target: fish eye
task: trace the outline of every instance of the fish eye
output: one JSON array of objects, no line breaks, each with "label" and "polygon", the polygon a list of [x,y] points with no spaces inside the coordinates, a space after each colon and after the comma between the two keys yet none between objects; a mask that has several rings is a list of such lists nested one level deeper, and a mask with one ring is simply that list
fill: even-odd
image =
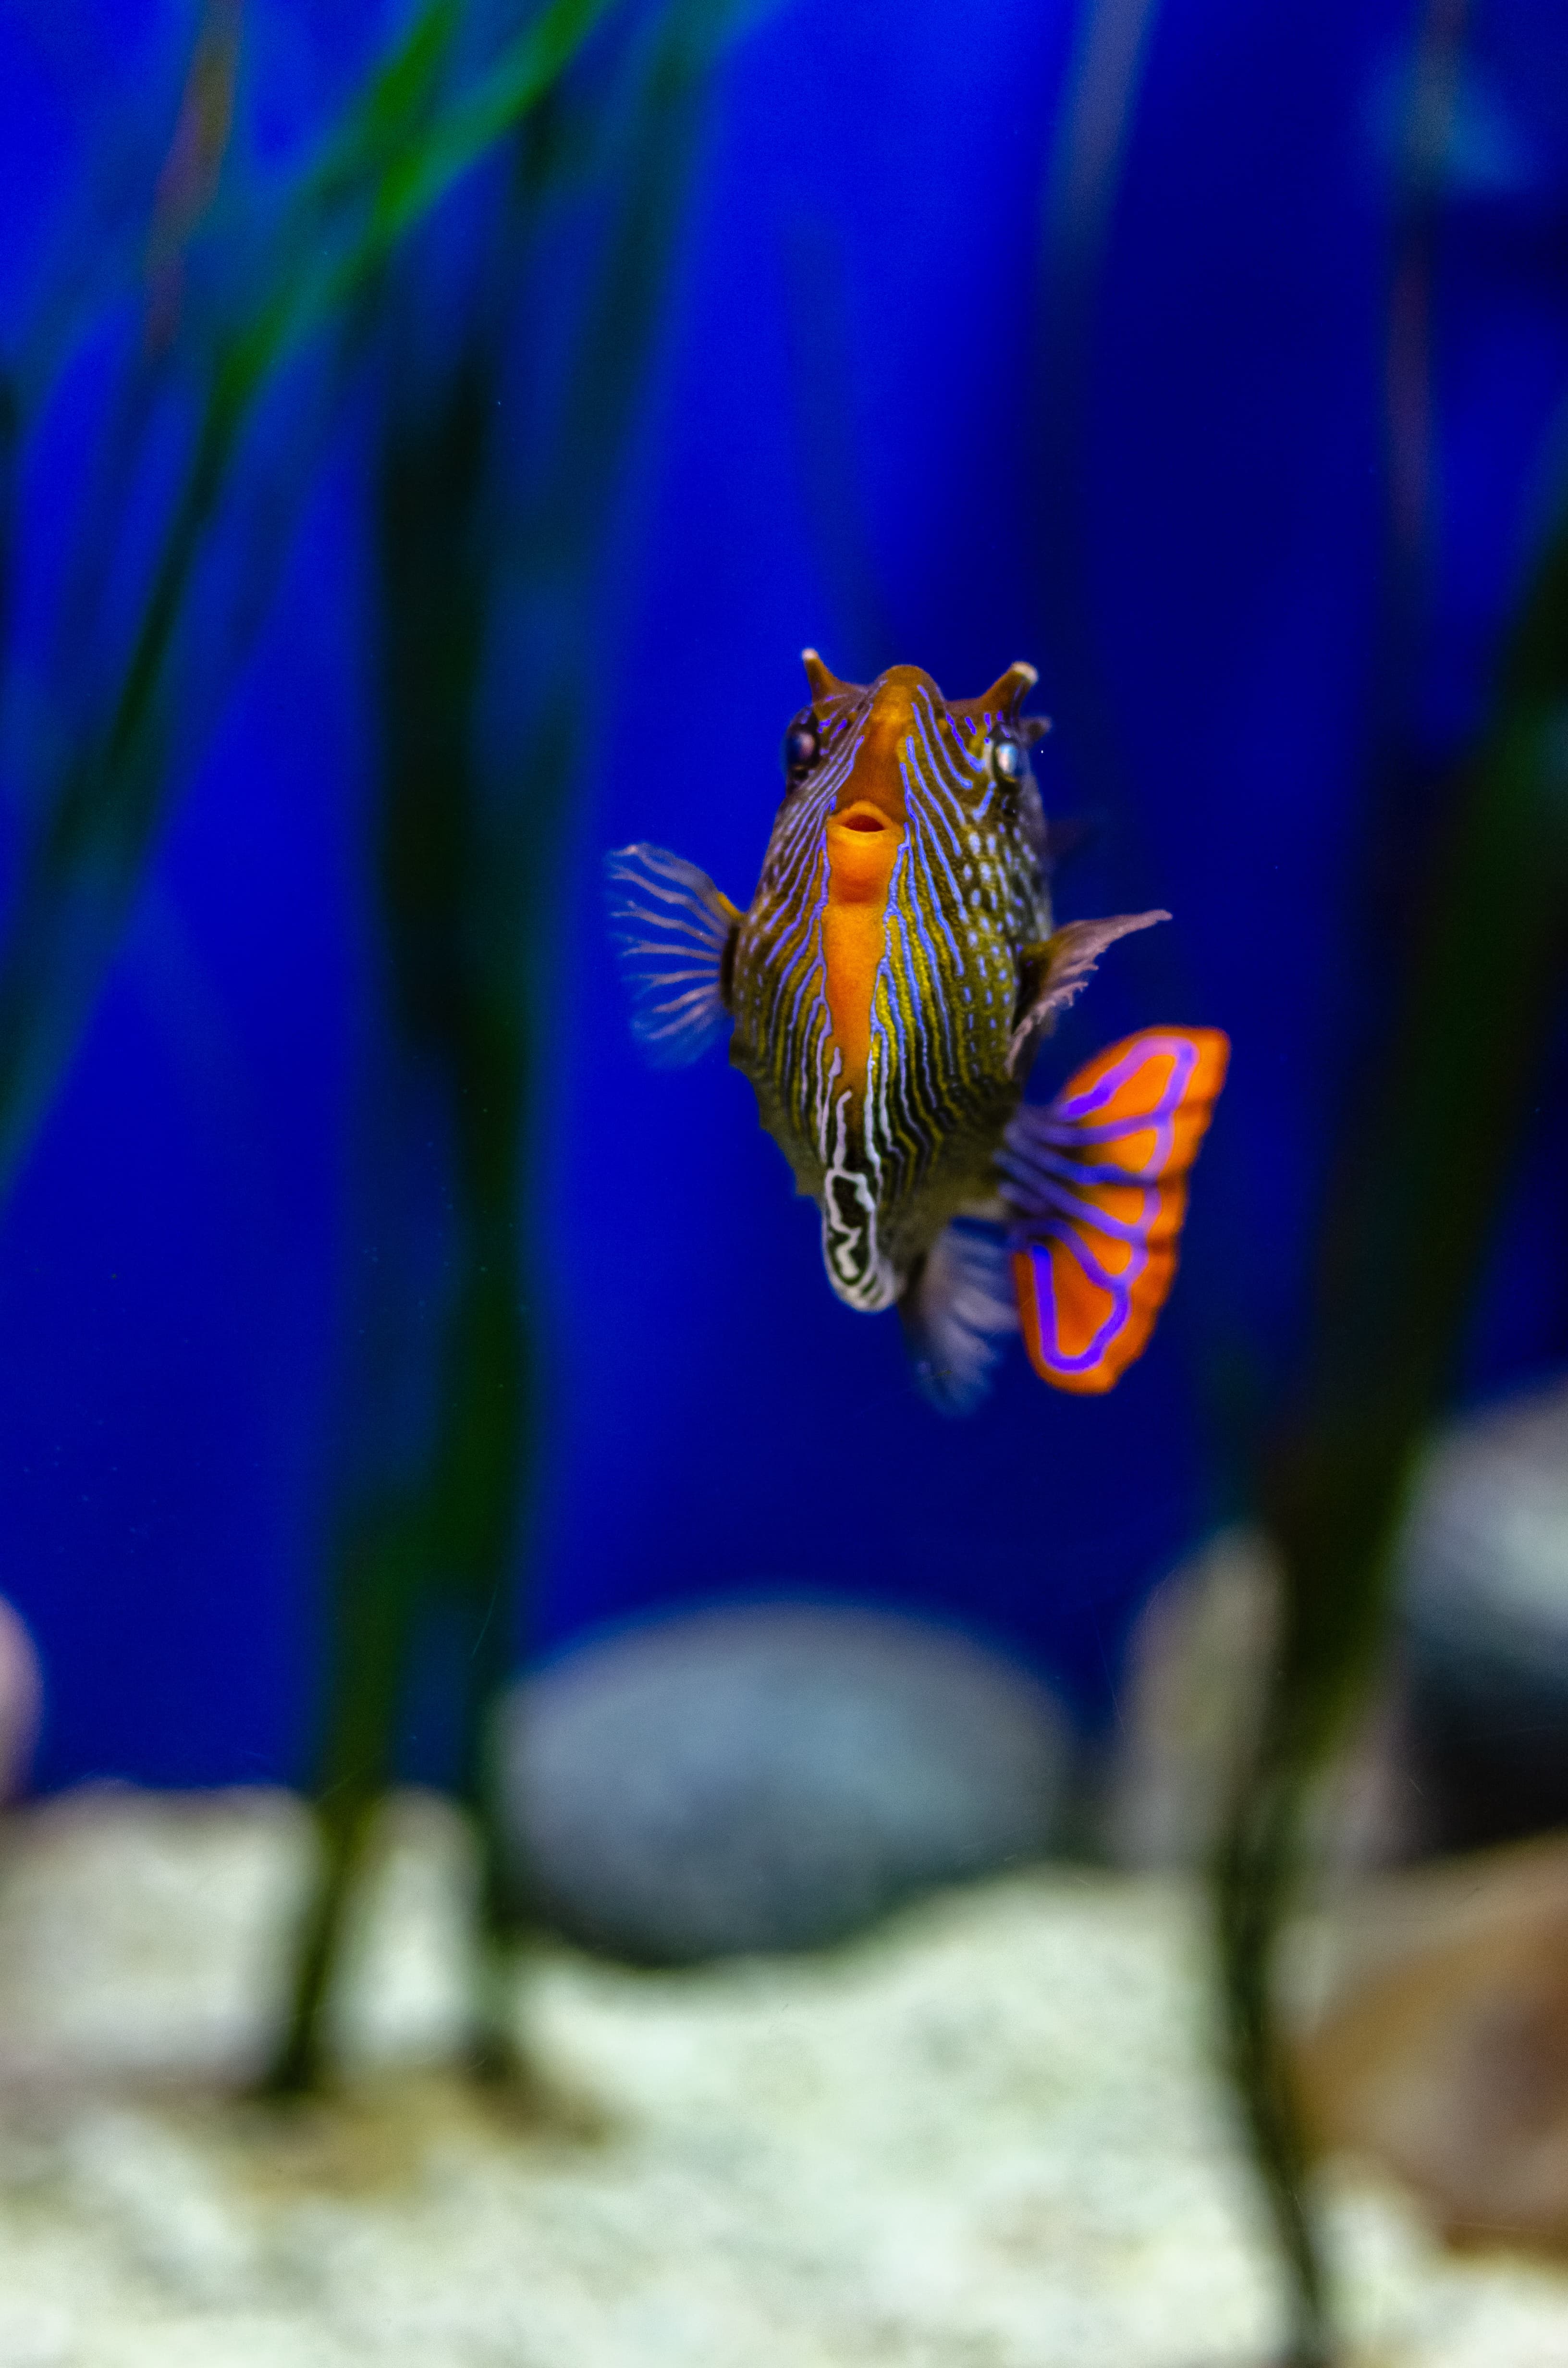
[{"label": "fish eye", "polygon": [[817,761],[821,748],[820,735],[808,714],[797,718],[785,734],[782,749],[783,765],[787,778],[793,780],[807,771]]},{"label": "fish eye", "polygon": [[993,778],[999,787],[1006,790],[1016,790],[1021,783],[1026,770],[1027,761],[1022,748],[1017,741],[1006,737],[999,737],[992,742],[989,752],[990,768]]}]

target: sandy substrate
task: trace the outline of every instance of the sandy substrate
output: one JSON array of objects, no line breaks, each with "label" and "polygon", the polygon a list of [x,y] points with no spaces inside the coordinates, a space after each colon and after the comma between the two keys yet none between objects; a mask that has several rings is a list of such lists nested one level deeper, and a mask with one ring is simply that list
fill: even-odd
[{"label": "sandy substrate", "polygon": [[[0,1880],[0,2368],[1216,2368],[1266,2358],[1272,2293],[1249,2194],[1202,2058],[1196,1918],[1180,1888],[1157,1879],[1036,1873],[929,1904],[873,1941],[828,1959],[645,1977],[551,1956],[529,1985],[543,2049],[559,2079],[600,2105],[597,2136],[518,2135],[431,2066],[455,2028],[462,1865],[449,1822],[433,1805],[404,1804],[344,2003],[343,2033],[360,2062],[352,2102],[288,2122],[226,2100],[219,2083],[255,2057],[277,1998],[277,1936],[301,1878],[299,1816],[276,1795],[190,1804],[99,1794],[24,1820]],[[1334,2206],[1361,2360],[1404,2368],[1565,2368],[1568,2280],[1519,2263],[1450,2261],[1387,2192],[1343,2183]]]}]

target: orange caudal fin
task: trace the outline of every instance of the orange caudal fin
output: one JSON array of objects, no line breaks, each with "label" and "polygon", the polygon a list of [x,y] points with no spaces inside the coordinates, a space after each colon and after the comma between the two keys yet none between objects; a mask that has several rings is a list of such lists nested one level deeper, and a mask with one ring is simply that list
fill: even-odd
[{"label": "orange caudal fin", "polygon": [[1037,1372],[1054,1386],[1081,1395],[1108,1391],[1143,1349],[1175,1277],[1187,1178],[1224,1080],[1230,1042],[1221,1030],[1153,1027],[1119,1042],[1078,1071],[1051,1106],[1020,1109],[1010,1125],[999,1160],[1012,1225],[1013,1274],[1024,1338]]}]

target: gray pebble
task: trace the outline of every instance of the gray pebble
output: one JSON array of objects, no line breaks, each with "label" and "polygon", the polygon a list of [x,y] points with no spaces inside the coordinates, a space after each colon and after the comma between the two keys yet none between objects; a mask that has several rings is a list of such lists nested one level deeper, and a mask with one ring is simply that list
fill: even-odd
[{"label": "gray pebble", "polygon": [[[1237,1526],[1215,1533],[1190,1553],[1153,1591],[1131,1631],[1103,1759],[1096,1837],[1112,1862],[1127,1867],[1206,1869],[1221,1839],[1237,1782],[1265,1710],[1268,1679],[1278,1651],[1283,1581],[1274,1547],[1260,1531]],[[1346,1733],[1335,1766],[1317,1790],[1309,1819],[1312,1850],[1342,1869],[1381,1867],[1406,1861],[1426,1848],[1428,1821],[1423,1790],[1411,1766],[1407,1708],[1402,1674],[1391,1665]]]},{"label": "gray pebble", "polygon": [[516,1690],[502,1713],[503,1787],[542,1915],[578,1943],[631,1963],[666,1964],[820,1946],[851,1934],[909,1896],[1039,1854],[1048,1843],[1068,1751],[1066,1721],[1043,1689],[1006,1660],[949,1632],[907,1617],[797,1601],[770,1601],[669,1616],[581,1646]]},{"label": "gray pebble", "polygon": [[1403,1543],[1403,1627],[1413,1732],[1439,1843],[1451,1849],[1500,1840],[1568,1823],[1568,1383],[1560,1380],[1466,1418],[1437,1444],[1420,1478]]}]

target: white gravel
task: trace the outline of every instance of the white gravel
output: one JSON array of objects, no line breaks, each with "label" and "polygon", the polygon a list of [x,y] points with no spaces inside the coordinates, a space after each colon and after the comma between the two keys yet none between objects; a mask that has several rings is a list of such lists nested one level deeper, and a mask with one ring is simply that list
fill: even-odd
[{"label": "white gravel", "polygon": [[[1249,2192],[1203,2062],[1198,1925],[1189,1896],[1169,1879],[1037,1872],[936,1901],[850,1952],[696,1974],[633,1975],[551,1954],[520,1994],[557,2078],[598,2101],[606,2125],[597,2139],[519,2135],[436,2067],[457,2016],[464,1860],[449,1817],[431,1803],[402,1804],[342,2010],[359,2073],[347,2102],[286,2122],[226,2099],[222,2081],[256,2058],[278,1998],[278,1938],[303,1865],[300,1813],[278,1794],[188,1803],[101,1793],[31,1815],[15,1827],[0,1888],[0,2368],[1260,2368],[1272,2322],[1272,2286]],[[1566,2368],[1568,2281],[1518,2262],[1449,2260],[1388,2192],[1341,2182],[1333,2205],[1361,2361],[1384,2368]]]}]

